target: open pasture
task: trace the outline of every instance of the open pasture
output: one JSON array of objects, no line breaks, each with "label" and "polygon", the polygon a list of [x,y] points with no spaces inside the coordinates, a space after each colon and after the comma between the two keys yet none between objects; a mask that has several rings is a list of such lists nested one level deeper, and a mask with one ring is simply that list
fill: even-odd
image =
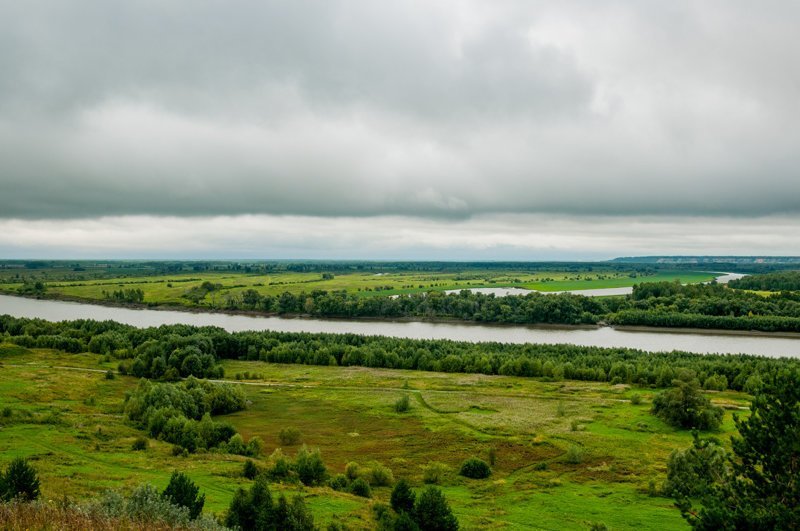
[{"label": "open pasture", "polygon": [[[295,427],[302,433],[299,445],[283,446],[283,452],[292,456],[302,443],[319,448],[331,473],[343,472],[348,461],[367,465],[376,460],[420,488],[428,467],[443,469],[440,482],[464,529],[586,529],[590,523],[604,523],[611,529],[678,529],[686,526],[669,499],[648,495],[648,489],[663,482],[668,453],[690,445],[690,432],[673,429],[648,413],[654,390],[574,381],[545,381],[523,378],[360,368],[316,367],[225,360],[226,379],[244,387],[251,403],[246,410],[225,416],[246,438],[258,434],[265,442],[265,457],[281,445],[278,435],[282,428]],[[121,409],[124,393],[137,384],[134,378],[120,376],[108,381],[103,373],[115,364],[93,354],[72,355],[46,350],[30,350],[7,346],[0,347],[0,395],[5,416],[0,419],[0,466],[18,454],[31,458],[41,474],[45,497],[89,497],[111,486],[131,487],[145,480],[163,488],[173,468],[188,472],[207,495],[207,512],[224,512],[236,488],[249,482],[238,476],[244,458],[209,452],[174,458],[169,445],[152,440],[146,452],[131,451],[132,441],[141,433],[122,420]],[[371,527],[371,503],[388,500],[389,487],[377,487],[372,501],[322,487],[301,489],[320,524],[336,519],[355,529]],[[733,430],[732,411],[747,406],[747,396],[739,393],[709,393],[713,402],[726,406],[723,432],[717,434],[725,443]],[[471,455],[494,461],[493,475],[487,480],[469,480],[456,475],[460,462]],[[397,413],[393,404],[405,394],[412,398],[409,412]],[[277,490],[297,491],[295,486],[276,486]],[[630,401],[635,393],[643,399],[637,406]]]}]

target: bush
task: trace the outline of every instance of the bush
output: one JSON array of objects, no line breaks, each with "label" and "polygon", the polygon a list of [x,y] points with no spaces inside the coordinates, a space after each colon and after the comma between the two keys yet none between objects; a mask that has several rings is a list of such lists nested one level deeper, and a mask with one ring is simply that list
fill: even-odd
[{"label": "bush", "polygon": [[337,474],[331,478],[328,483],[328,486],[334,490],[339,491],[346,491],[349,486],[349,481],[344,474]]},{"label": "bush", "polygon": [[105,375],[105,379],[110,380],[114,380],[116,377],[115,373],[111,370],[110,369],[106,371]]},{"label": "bush", "polygon": [[139,485],[127,498],[116,492],[110,491],[105,493],[99,503],[100,510],[106,515],[112,517],[124,518],[141,522],[162,522],[173,527],[188,526],[191,520],[189,510],[185,507],[175,505],[162,495],[152,485]]},{"label": "bush", "polygon": [[371,489],[369,484],[365,480],[358,478],[351,483],[350,488],[350,492],[355,495],[366,498],[371,498]]},{"label": "bush", "polygon": [[181,507],[185,507],[189,512],[190,519],[196,519],[201,514],[206,496],[199,494],[199,489],[187,475],[180,472],[174,471],[172,475],[169,483],[161,495],[173,504]]},{"label": "bush", "polygon": [[359,466],[356,462],[348,462],[345,468],[345,474],[349,480],[356,480],[359,476],[360,471]]},{"label": "bush", "polygon": [[407,412],[410,408],[410,400],[408,395],[404,395],[394,403],[394,408],[396,412],[401,413]]},{"label": "bush", "polygon": [[642,402],[642,398],[640,394],[636,393],[635,393],[630,396],[630,401],[632,405],[638,405]]},{"label": "bush", "polygon": [[296,445],[300,443],[302,434],[297,428],[291,427],[280,429],[278,437],[281,444],[285,446],[291,446]]},{"label": "bush", "polygon": [[140,451],[147,450],[149,444],[147,438],[143,437],[137,437],[134,441],[132,445],[132,451]]},{"label": "bush", "polygon": [[259,472],[257,465],[251,459],[247,459],[243,465],[242,476],[249,480],[255,479]]},{"label": "bush", "polygon": [[474,479],[483,479],[488,478],[491,474],[491,470],[488,464],[480,458],[473,457],[464,461],[461,466],[459,473],[462,476]]},{"label": "bush", "polygon": [[267,472],[268,479],[279,481],[285,481],[291,478],[294,479],[295,473],[292,465],[289,459],[284,456],[280,449],[276,449],[270,457],[270,462],[273,464]]},{"label": "bush", "polygon": [[40,482],[37,474],[34,468],[25,460],[19,457],[12,460],[3,474],[0,474],[0,500],[7,501],[14,499],[20,499],[24,501],[31,501],[37,499],[40,494]]},{"label": "bush", "polygon": [[576,445],[572,445],[567,450],[565,459],[567,463],[572,464],[579,464],[583,462],[584,456],[584,452],[582,448]]},{"label": "bush", "polygon": [[416,497],[409,484],[405,479],[400,479],[395,486],[391,493],[390,502],[391,506],[398,514],[403,512],[412,513],[416,499]]},{"label": "bush", "polygon": [[691,375],[684,374],[682,378],[673,380],[674,387],[657,395],[653,400],[652,413],[674,426],[685,428],[694,428],[704,430],[716,430],[721,424],[723,412],[721,408],[712,405],[708,399],[701,393],[699,381]]},{"label": "bush", "polygon": [[423,482],[427,484],[441,484],[449,469],[445,464],[437,462],[430,462],[423,470]]},{"label": "bush", "polygon": [[391,486],[394,482],[394,477],[392,471],[387,467],[379,463],[374,463],[370,468],[367,477],[369,484],[376,487],[385,486]]}]

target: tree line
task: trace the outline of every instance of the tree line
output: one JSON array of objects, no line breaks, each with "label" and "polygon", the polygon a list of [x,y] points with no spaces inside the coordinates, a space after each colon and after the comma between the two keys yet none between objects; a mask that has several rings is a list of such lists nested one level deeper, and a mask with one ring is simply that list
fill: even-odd
[{"label": "tree line", "polygon": [[157,379],[171,379],[174,375],[204,377],[211,373],[220,377],[223,373],[219,359],[259,360],[274,363],[341,366],[357,366],[547,378],[551,380],[569,379],[666,387],[684,370],[691,371],[704,388],[752,391],[783,369],[800,365],[800,360],[788,358],[770,358],[748,355],[701,355],[684,352],[655,353],[634,349],[568,345],[484,343],[399,338],[350,334],[324,334],[263,331],[230,333],[220,328],[179,325],[139,328],[110,321],[85,320],[56,322],[0,315],[0,332],[6,341],[25,347],[52,348],[70,347],[67,352],[94,352],[118,358],[121,372]]},{"label": "tree line", "polygon": [[716,283],[706,284],[682,285],[678,281],[636,284],[631,295],[622,297],[588,297],[571,293],[549,294],[534,292],[529,294],[500,297],[463,290],[455,294],[435,291],[386,297],[364,297],[342,291],[317,290],[295,294],[286,292],[276,296],[261,294],[253,288],[237,294],[227,294],[223,303],[224,309],[232,311],[249,311],[281,315],[307,315],[315,317],[358,318],[389,318],[454,319],[478,322],[517,324],[607,324],[632,325],[800,332],[800,295],[786,292],[767,297],[753,293],[730,289]]},{"label": "tree line", "polygon": [[729,286],[738,289],[766,291],[800,291],[800,271],[785,271],[758,275],[751,275],[730,281]]}]

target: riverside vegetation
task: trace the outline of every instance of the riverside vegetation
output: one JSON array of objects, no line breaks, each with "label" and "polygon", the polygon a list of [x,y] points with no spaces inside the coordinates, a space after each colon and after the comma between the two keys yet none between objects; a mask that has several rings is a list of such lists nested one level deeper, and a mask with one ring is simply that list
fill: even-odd
[{"label": "riverside vegetation", "polygon": [[[0,450],[8,467],[26,468],[5,459],[22,458],[38,475],[43,502],[14,501],[0,506],[3,527],[32,528],[44,518],[63,518],[91,529],[142,525],[144,514],[153,515],[152,527],[192,528],[241,527],[300,529],[444,529],[511,528],[535,523],[544,528],[679,528],[687,522],[718,522],[735,509],[738,522],[797,522],[780,504],[796,504],[796,492],[781,500],[770,494],[761,505],[753,501],[774,478],[793,477],[779,461],[759,464],[757,444],[776,444],[782,463],[796,463],[796,428],[777,425],[797,406],[797,361],[746,356],[703,356],[561,346],[478,344],[316,334],[228,333],[219,329],[178,326],[139,329],[110,322],[83,321],[56,323],[2,316]],[[749,480],[763,486],[748,499],[738,485]],[[758,396],[748,424],[748,393]],[[753,438],[766,426],[774,440]],[[748,443],[728,442],[737,429]],[[687,474],[705,478],[704,483],[681,480]],[[196,380],[210,371],[219,382]],[[747,465],[768,476],[760,483]],[[706,485],[687,497],[685,486]],[[690,428],[706,429],[694,442]],[[186,360],[208,356],[208,363]]]}]

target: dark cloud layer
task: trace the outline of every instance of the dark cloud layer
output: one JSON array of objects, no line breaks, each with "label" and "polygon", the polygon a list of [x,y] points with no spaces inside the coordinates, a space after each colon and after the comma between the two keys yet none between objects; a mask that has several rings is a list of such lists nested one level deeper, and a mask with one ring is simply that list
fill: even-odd
[{"label": "dark cloud layer", "polygon": [[425,216],[462,218],[493,213],[745,216],[800,213],[800,70],[796,28],[800,7],[797,2],[693,1],[563,2],[257,2],[209,0],[125,3],[89,0],[68,2],[0,2],[0,218],[66,218],[142,214],[167,215],[267,214],[319,216]]}]

